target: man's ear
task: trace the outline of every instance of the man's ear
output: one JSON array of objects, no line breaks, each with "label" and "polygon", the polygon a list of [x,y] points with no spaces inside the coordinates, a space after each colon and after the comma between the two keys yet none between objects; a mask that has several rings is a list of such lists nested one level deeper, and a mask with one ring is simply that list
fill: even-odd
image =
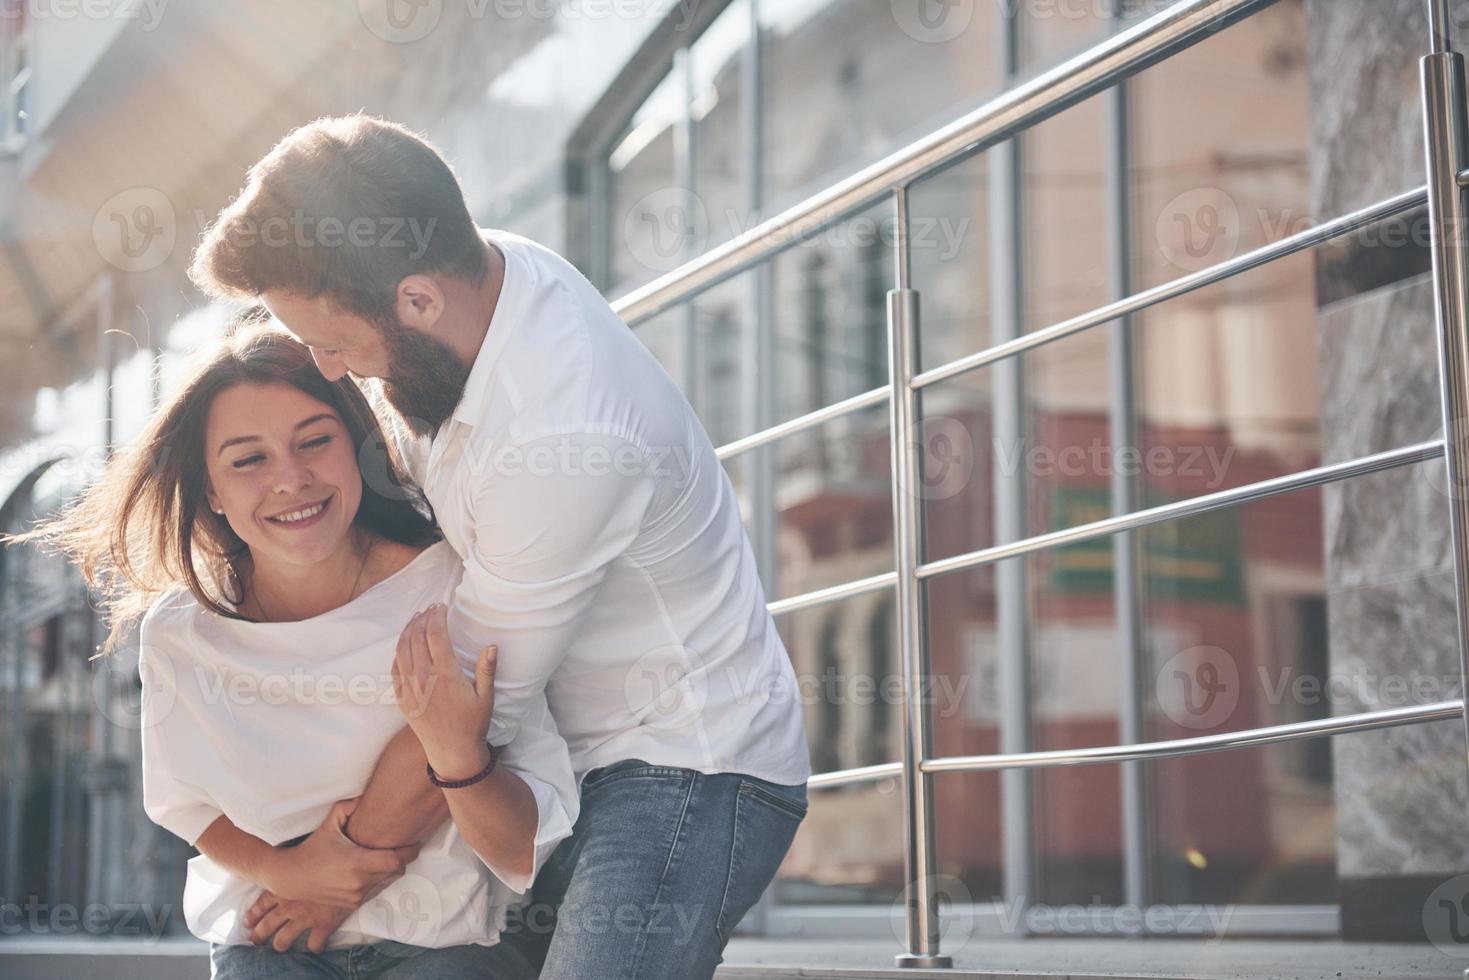
[{"label": "man's ear", "polygon": [[400,281],[397,292],[397,313],[399,322],[406,326],[426,331],[431,330],[442,316],[446,307],[446,297],[439,285],[430,275],[410,275]]}]

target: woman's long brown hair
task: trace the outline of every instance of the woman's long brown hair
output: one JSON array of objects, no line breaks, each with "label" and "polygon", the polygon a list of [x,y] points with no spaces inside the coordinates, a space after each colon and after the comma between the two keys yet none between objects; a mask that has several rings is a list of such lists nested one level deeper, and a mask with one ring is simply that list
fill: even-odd
[{"label": "woman's long brown hair", "polygon": [[360,530],[400,543],[425,547],[441,538],[425,498],[406,478],[365,395],[350,378],[329,382],[318,372],[308,348],[281,330],[260,325],[258,315],[247,315],[218,347],[208,352],[186,382],[159,408],[134,443],[113,455],[99,480],[81,491],[75,502],[29,532],[0,539],[6,543],[34,542],[64,553],[77,567],[100,601],[110,628],[104,651],[111,651],[158,598],[183,583],[203,607],[230,618],[242,618],[224,603],[243,602],[249,549],[224,517],[207,506],[204,427],[212,402],[221,392],[238,384],[288,384],[335,410],[349,432],[362,472],[362,498],[353,524]]}]

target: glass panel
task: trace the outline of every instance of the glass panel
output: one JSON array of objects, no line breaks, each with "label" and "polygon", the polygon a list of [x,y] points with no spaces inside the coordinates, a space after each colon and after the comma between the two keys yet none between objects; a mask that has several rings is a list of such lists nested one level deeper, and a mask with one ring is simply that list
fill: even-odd
[{"label": "glass panel", "polygon": [[911,187],[908,198],[910,228],[912,281],[920,296],[920,338],[918,363],[920,370],[931,369],[991,345],[994,299],[990,251],[991,153],[982,153],[920,180]]},{"label": "glass panel", "polygon": [[[825,772],[898,760],[901,749],[901,669],[896,651],[895,617],[891,591],[782,616],[776,622],[794,664],[803,703],[814,772]],[[790,903],[891,904],[903,881],[901,795],[896,778],[871,783],[809,791],[810,809],[777,879],[782,901]]]},{"label": "glass panel", "polygon": [[[925,586],[932,692],[930,711],[934,755],[939,757],[999,752],[1000,711],[1005,711],[998,657],[997,610],[993,567],[985,567],[968,574],[949,575],[931,581]],[[1003,892],[1000,776],[995,773],[976,773],[957,776],[939,775],[934,780],[937,868],[959,881],[976,902],[1001,899]]]},{"label": "glass panel", "polygon": [[701,230],[694,224],[694,203],[688,191],[678,186],[680,170],[676,158],[686,105],[682,72],[671,72],[634,115],[623,134],[613,142],[607,163],[609,174],[608,214],[610,283],[607,295],[621,295],[672,269],[693,255],[691,250]]},{"label": "glass panel", "polygon": [[879,405],[829,422],[741,455],[730,469],[747,523],[756,503],[751,482],[754,456],[773,454],[774,505],[777,515],[775,581],[764,583],[770,600],[798,595],[893,570],[892,514],[888,412],[886,405]]},{"label": "glass panel", "polygon": [[997,37],[1001,5],[988,3],[933,3],[928,0],[899,0],[876,7],[868,0],[768,0],[758,6],[764,38],[765,176],[768,204],[782,207],[853,171],[946,121],[999,86]]},{"label": "glass panel", "polygon": [[891,204],[885,202],[780,254],[773,263],[773,297],[775,380],[774,422],[787,421],[887,383],[888,361],[886,298],[894,280],[892,249],[894,222]]},{"label": "glass panel", "polygon": [[1022,68],[1044,69],[1055,65],[1085,48],[1103,40],[1112,31],[1111,8],[1139,6],[1147,9],[1134,12],[1134,16],[1155,12],[1172,0],[1146,0],[1135,4],[1129,0],[1023,0],[1019,6]]},{"label": "glass panel", "polygon": [[[1130,84],[1133,111],[1132,166],[1135,212],[1134,275],[1137,286],[1149,286],[1193,272],[1289,235],[1337,213],[1313,209],[1310,152],[1312,99],[1305,10],[1302,0],[1283,0],[1138,75]],[[1343,74],[1346,65],[1319,66],[1334,79]]]},{"label": "glass panel", "polygon": [[[1021,137],[1022,203],[1021,233],[1024,287],[1021,321],[1026,332],[1053,324],[1097,308],[1109,301],[1108,266],[1115,235],[1108,222],[1108,143],[1106,136],[1110,116],[1106,98],[1097,96],[1029,130]],[[1067,406],[1070,411],[1093,411],[1096,406],[1097,388],[1061,374],[1052,378],[1034,378],[1034,397],[1054,404],[1079,398],[1081,403]]]},{"label": "glass panel", "polygon": [[690,48],[693,184],[709,233],[696,242],[696,253],[711,249],[751,227],[756,221],[750,210],[749,142],[745,117],[744,62],[750,39],[751,18],[748,0],[735,0]]}]

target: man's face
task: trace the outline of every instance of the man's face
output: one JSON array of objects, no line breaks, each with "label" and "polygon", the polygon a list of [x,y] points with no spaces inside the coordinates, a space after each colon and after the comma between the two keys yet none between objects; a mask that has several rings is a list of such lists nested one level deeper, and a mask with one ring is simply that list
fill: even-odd
[{"label": "man's face", "polygon": [[319,370],[326,379],[336,381],[350,373],[360,377],[387,377],[391,366],[387,349],[380,332],[366,319],[340,311],[325,295],[309,299],[278,290],[261,294],[261,302],[290,333],[309,348]]},{"label": "man's face", "polygon": [[421,435],[433,433],[450,417],[462,397],[470,369],[446,343],[423,331],[395,322],[378,324],[340,311],[324,297],[306,299],[289,294],[272,292],[261,295],[261,302],[297,339],[308,346],[322,375],[333,382],[348,374],[380,379],[383,393],[413,431]]}]

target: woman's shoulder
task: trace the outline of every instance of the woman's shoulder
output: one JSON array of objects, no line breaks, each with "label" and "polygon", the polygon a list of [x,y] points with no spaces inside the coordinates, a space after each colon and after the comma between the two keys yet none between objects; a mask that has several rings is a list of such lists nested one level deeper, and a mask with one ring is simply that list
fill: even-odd
[{"label": "woman's shoulder", "polygon": [[148,652],[189,646],[198,616],[205,608],[186,586],[178,585],[158,597],[142,617],[138,627],[138,640],[141,652],[146,657]]}]

